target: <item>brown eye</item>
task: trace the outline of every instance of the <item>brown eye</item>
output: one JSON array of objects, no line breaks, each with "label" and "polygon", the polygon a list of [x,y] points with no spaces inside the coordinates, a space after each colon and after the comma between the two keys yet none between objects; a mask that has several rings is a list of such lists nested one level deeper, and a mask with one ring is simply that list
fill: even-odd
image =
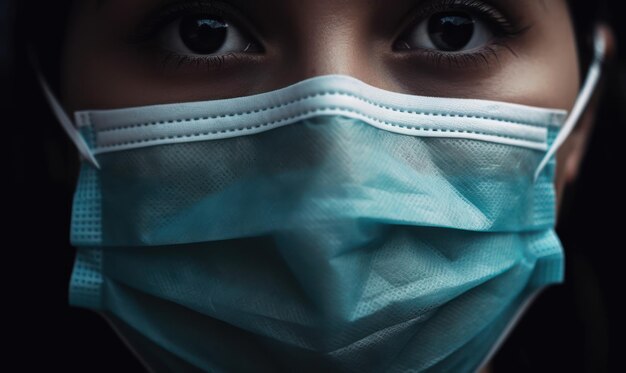
[{"label": "brown eye", "polygon": [[160,42],[163,48],[182,55],[199,55],[222,54],[234,52],[258,52],[262,50],[256,42],[236,25],[227,19],[215,15],[194,14],[181,17],[170,23],[163,31],[160,36]]},{"label": "brown eye", "polygon": [[487,25],[480,19],[465,11],[447,11],[433,14],[427,19],[423,20],[402,37],[397,44],[397,49],[431,49],[446,52],[457,52],[470,50],[479,48],[487,44],[493,39],[494,35]]},{"label": "brown eye", "polygon": [[192,16],[186,16],[181,19],[179,29],[180,36],[182,41],[187,48],[193,52],[199,54],[209,54],[217,52],[225,44],[229,31],[229,24],[220,17]]},{"label": "brown eye", "polygon": [[468,45],[471,40],[475,30],[475,22],[473,18],[466,13],[462,12],[445,12],[430,17],[427,28],[429,37],[433,44],[438,49],[445,51],[456,51],[461,50]]}]

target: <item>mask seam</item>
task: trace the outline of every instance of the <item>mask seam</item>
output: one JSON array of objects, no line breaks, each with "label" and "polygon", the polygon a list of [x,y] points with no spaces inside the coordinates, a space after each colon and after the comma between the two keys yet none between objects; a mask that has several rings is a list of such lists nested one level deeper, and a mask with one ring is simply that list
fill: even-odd
[{"label": "mask seam", "polygon": [[[111,132],[141,127],[146,127],[163,124],[188,122],[241,116],[260,113],[277,109],[292,105],[310,99],[323,96],[344,96],[354,98],[360,101],[385,110],[407,114],[431,117],[462,118],[490,120],[500,122],[542,128],[548,127],[543,124],[531,122],[521,122],[495,117],[474,115],[456,114],[450,114],[425,111],[404,110],[385,105],[379,104],[359,96],[350,93],[335,91],[328,91],[309,95],[284,103],[265,108],[212,116],[185,118],[163,121],[138,123],[99,130],[96,131],[99,133]],[[551,117],[550,125],[554,124],[554,116]]]},{"label": "mask seam", "polygon": [[327,107],[325,108],[320,108],[300,113],[296,115],[257,125],[238,128],[193,133],[181,135],[175,135],[155,137],[147,139],[134,140],[103,145],[98,145],[96,149],[112,149],[117,147],[165,140],[180,139],[196,137],[224,133],[246,132],[261,128],[270,126],[281,122],[294,120],[300,117],[316,113],[321,113],[325,111],[333,110],[360,115],[373,121],[387,126],[425,132],[458,133],[473,134],[528,142],[540,145],[545,145],[546,141],[536,141],[521,137],[508,136],[477,131],[436,128],[414,127],[396,124],[378,119],[354,110],[350,110],[334,107]]}]

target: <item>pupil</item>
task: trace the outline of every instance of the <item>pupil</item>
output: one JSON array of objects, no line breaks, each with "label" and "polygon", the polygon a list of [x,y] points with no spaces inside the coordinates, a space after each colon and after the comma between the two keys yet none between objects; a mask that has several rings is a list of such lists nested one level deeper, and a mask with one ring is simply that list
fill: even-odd
[{"label": "pupil", "polygon": [[228,25],[222,18],[213,16],[209,17],[208,16],[186,16],[181,20],[180,27],[180,35],[185,45],[193,52],[199,54],[208,54],[215,53],[223,45],[227,35]]},{"label": "pupil", "polygon": [[472,38],[474,31],[474,20],[467,13],[459,12],[443,12],[435,15],[430,18],[428,26],[428,32],[432,42],[439,49],[445,51],[456,51],[460,50],[468,44]]}]

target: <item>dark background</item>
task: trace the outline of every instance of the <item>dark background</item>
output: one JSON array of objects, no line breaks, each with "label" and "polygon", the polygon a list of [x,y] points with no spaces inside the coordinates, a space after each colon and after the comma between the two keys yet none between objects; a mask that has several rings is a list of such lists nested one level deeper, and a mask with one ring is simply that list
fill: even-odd
[{"label": "dark background", "polygon": [[[51,114],[25,62],[15,60],[15,47],[10,29],[14,16],[7,2],[0,0],[0,121],[7,140],[2,147],[2,177],[4,204],[2,263],[3,316],[8,357],[18,371],[104,372],[116,371],[143,372],[143,368],[103,319],[92,311],[68,306],[68,287],[75,251],[69,244],[69,229],[72,198],[77,175],[67,165],[77,163],[76,152]],[[566,282],[546,290],[522,319],[496,357],[496,372],[623,372],[622,355],[625,310],[622,302],[624,279],[624,213],[624,151],[626,147],[624,106],[626,102],[626,28],[616,20],[621,16],[616,5],[608,13],[620,42],[618,59],[607,71],[610,77],[598,120],[578,183],[566,190],[564,210],[557,230],[566,250]]]}]

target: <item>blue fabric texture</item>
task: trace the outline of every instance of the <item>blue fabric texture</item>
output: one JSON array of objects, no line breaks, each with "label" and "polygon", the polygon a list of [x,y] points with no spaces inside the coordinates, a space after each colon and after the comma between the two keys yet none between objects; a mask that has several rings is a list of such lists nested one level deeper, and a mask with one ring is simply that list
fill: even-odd
[{"label": "blue fabric texture", "polygon": [[[172,371],[243,372],[474,372],[527,298],[538,289],[563,281],[564,253],[555,232],[554,158],[535,182],[532,177],[545,151],[480,140],[413,136],[389,132],[342,115],[322,115],[257,134],[230,138],[153,146],[97,155],[100,171],[83,163],[74,199],[71,241],[78,249],[69,291],[71,305],[110,312],[162,350],[167,350],[178,364]],[[81,133],[93,145],[91,129],[85,125]],[[556,138],[557,127],[549,129],[548,144]]]}]

